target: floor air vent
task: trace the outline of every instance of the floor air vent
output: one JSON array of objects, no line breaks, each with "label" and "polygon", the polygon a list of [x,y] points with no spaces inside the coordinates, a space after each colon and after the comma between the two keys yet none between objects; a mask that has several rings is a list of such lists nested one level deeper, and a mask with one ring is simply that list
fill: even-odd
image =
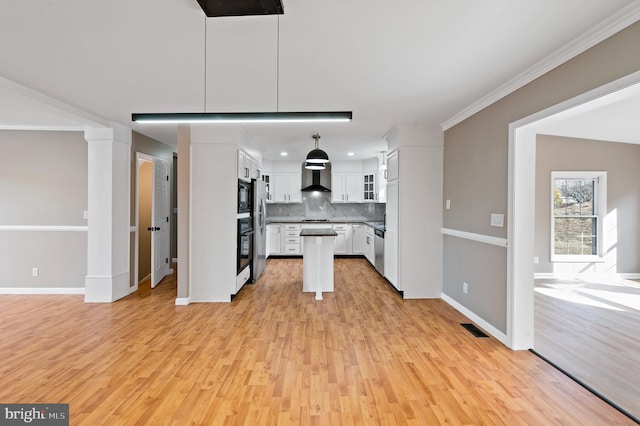
[{"label": "floor air vent", "polygon": [[489,336],[481,330],[475,325],[470,323],[462,323],[461,326],[471,333],[474,337],[479,338],[488,338]]}]

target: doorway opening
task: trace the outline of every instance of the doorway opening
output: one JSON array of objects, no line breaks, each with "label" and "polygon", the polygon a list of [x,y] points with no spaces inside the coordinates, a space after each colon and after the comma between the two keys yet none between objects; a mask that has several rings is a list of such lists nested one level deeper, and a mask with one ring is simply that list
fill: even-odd
[{"label": "doorway opening", "polygon": [[[628,143],[638,143],[637,111],[640,107],[640,71],[632,74],[510,124],[509,129],[509,210],[507,282],[508,309],[507,338],[512,349],[538,349],[534,338],[538,336],[540,347],[553,354],[553,358],[543,353],[545,358],[628,416],[637,421],[640,407],[636,402],[638,395],[637,380],[629,372],[634,363],[618,356],[615,348],[620,348],[624,356],[637,357],[640,340],[638,333],[621,327],[600,327],[599,334],[594,325],[606,324],[610,317],[615,319],[612,323],[626,325],[638,311],[636,307],[629,307],[629,301],[639,293],[637,284],[619,279],[618,282],[605,281],[593,274],[594,283],[583,278],[540,281],[535,285],[536,227],[535,203],[536,195],[536,160],[538,135],[548,134],[561,137]],[[619,275],[616,258],[611,269],[601,268],[603,276],[609,279]],[[605,227],[610,233],[618,230],[606,225],[614,223],[609,216],[615,217],[616,209],[605,210]],[[575,332],[577,344],[571,346],[572,330],[569,324],[577,325],[576,330],[583,331],[587,329],[595,333],[586,335]],[[608,376],[597,373],[594,362],[614,372]],[[552,264],[554,272],[562,274],[564,264]],[[583,357],[584,363],[578,363],[569,352]],[[534,318],[534,311],[547,313],[546,317]],[[602,344],[602,342],[617,339],[619,344]],[[616,248],[614,243],[612,249],[605,252],[615,256]],[[578,324],[571,323],[577,318],[583,318]],[[621,369],[622,373],[616,375],[616,369]],[[596,120],[596,113],[602,116]]]},{"label": "doorway opening", "polygon": [[534,272],[535,240],[535,196],[536,164],[536,140],[538,129],[552,121],[576,115],[610,103],[618,97],[627,95],[630,91],[640,87],[640,71],[639,71],[512,123],[509,126],[508,211],[509,222],[508,227],[507,276],[507,339],[510,347],[516,350],[533,348],[534,326]]}]

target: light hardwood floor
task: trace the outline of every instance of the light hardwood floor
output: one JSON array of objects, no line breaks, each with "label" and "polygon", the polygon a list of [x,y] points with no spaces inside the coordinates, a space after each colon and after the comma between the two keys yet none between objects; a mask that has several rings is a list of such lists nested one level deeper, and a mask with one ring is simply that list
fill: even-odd
[{"label": "light hardwood floor", "polygon": [[536,351],[637,418],[640,418],[640,286],[637,282],[620,279],[588,278],[582,279],[554,279],[536,280],[535,305],[535,340],[534,347]]},{"label": "light hardwood floor", "polygon": [[632,423],[625,417],[528,351],[512,352],[494,339],[476,339],[458,324],[468,320],[441,300],[402,300],[364,259],[335,259],[335,292],[316,302],[313,293],[302,293],[302,261],[298,259],[270,259],[259,283],[245,287],[232,303],[198,304],[175,306],[175,283],[171,277],[153,290],[145,290],[112,304],[84,304],[82,296],[0,296],[0,356],[0,402],[70,403],[71,424],[234,425],[328,425],[463,424],[536,425],[559,424],[608,425]]}]

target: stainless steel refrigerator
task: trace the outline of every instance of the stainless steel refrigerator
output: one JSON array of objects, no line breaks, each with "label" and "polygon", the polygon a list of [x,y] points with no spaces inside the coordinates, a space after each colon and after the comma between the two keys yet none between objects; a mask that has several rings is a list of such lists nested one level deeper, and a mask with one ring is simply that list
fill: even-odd
[{"label": "stainless steel refrigerator", "polygon": [[266,183],[259,179],[253,181],[253,194],[254,198],[253,202],[254,234],[253,261],[251,269],[252,276],[250,281],[254,283],[258,280],[266,265]]}]

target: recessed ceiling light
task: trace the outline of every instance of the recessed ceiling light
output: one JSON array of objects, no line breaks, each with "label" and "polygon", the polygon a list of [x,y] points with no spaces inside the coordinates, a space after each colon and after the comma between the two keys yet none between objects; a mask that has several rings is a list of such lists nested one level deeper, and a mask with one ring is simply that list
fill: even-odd
[{"label": "recessed ceiling light", "polygon": [[286,156],[289,154],[286,152],[281,152],[280,155],[282,156]]},{"label": "recessed ceiling light", "polygon": [[346,155],[350,156],[354,156],[354,153],[352,152],[348,152],[348,154]]}]

